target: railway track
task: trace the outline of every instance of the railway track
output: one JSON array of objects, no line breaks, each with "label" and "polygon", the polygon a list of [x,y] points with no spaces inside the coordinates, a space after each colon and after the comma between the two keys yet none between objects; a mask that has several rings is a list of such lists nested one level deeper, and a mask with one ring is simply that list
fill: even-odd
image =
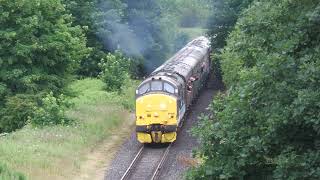
[{"label": "railway track", "polygon": [[[174,143],[170,143],[168,147],[160,149],[158,148],[149,148],[143,145],[141,147],[130,164],[121,178],[121,180],[155,180],[159,178],[160,176],[160,172],[168,156],[170,149]],[[181,131],[184,124],[186,118],[182,118],[184,119],[179,123],[178,128],[178,134],[180,134],[179,132]],[[196,97],[194,103],[198,100],[200,94],[199,93],[197,97]],[[188,117],[191,110],[189,110],[185,116]],[[210,88],[208,84],[208,89]],[[208,80],[205,82],[208,83]]]},{"label": "railway track", "polygon": [[147,147],[143,145],[139,150],[138,152],[121,178],[121,180],[156,180],[159,176],[161,170],[166,160],[169,153],[171,146],[172,148],[172,143],[167,146],[168,147],[162,148],[155,148]]},{"label": "railway track", "polygon": [[[121,178],[121,180],[156,180],[159,176],[161,170],[166,160],[173,143],[170,143],[165,149],[153,148],[148,148],[143,145],[141,147],[130,164]],[[184,117],[180,122],[178,126],[178,132],[182,129],[185,119]],[[189,112],[186,114],[186,118],[188,116]],[[196,100],[198,99],[198,95],[195,99]]]}]

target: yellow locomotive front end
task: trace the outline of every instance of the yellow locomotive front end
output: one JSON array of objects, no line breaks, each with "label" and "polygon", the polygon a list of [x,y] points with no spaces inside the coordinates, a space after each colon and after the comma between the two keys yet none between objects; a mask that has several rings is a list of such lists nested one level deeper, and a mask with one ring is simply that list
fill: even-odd
[{"label": "yellow locomotive front end", "polygon": [[144,84],[137,92],[141,96],[137,96],[136,103],[136,128],[137,138],[139,142],[144,143],[167,143],[172,142],[176,140],[176,135],[178,120],[177,97],[174,96],[175,87],[170,84],[166,82],[160,81],[152,81]]}]

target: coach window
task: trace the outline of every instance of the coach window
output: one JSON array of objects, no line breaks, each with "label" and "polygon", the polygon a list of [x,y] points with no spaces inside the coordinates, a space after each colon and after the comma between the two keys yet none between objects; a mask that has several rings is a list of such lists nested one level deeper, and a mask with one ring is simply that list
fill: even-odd
[{"label": "coach window", "polygon": [[151,90],[154,91],[162,91],[163,87],[162,86],[162,82],[160,81],[152,81],[151,84]]},{"label": "coach window", "polygon": [[139,88],[139,94],[141,95],[149,91],[150,91],[150,85],[151,84],[147,83],[143,85]]},{"label": "coach window", "polygon": [[174,87],[168,83],[165,82],[164,85],[164,91],[168,92],[173,94],[174,92]]}]

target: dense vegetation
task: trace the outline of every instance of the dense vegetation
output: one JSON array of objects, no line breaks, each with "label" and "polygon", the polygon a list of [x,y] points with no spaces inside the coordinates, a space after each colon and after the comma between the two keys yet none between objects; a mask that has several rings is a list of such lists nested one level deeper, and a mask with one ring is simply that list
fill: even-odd
[{"label": "dense vegetation", "polygon": [[0,21],[1,25],[0,30],[0,39],[1,43],[0,50],[0,62],[1,66],[0,73],[0,132],[6,131],[7,132],[24,126],[34,107],[38,105],[38,100],[51,91],[55,94],[61,94],[64,86],[69,82],[73,71],[77,68],[78,62],[83,58],[87,56],[89,50],[86,46],[86,42],[85,37],[80,27],[72,25],[71,16],[67,14],[63,5],[59,0],[53,0],[41,1],[37,0],[25,1],[1,1],[1,6]]},{"label": "dense vegetation", "polygon": [[[190,172],[188,178],[195,179],[320,179],[320,153],[319,149],[320,129],[320,94],[319,90],[320,86],[320,6],[319,2],[310,0],[292,0],[248,1],[232,0],[224,1],[214,0],[213,5],[221,10],[213,23],[220,22],[227,27],[215,26],[210,33],[217,42],[213,45],[223,49],[222,53],[215,58],[222,66],[222,76],[228,90],[215,99],[210,108],[214,117],[203,117],[199,127],[193,130],[202,141],[202,146],[198,154],[205,162]],[[222,14],[230,11],[233,12],[231,20]],[[227,28],[230,34],[225,31],[220,32],[221,28]],[[216,5],[224,5],[221,9]]]}]

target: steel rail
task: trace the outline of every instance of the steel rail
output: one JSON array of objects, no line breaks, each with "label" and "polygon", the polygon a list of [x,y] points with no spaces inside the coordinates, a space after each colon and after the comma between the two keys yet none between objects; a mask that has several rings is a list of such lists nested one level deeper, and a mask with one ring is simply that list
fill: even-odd
[{"label": "steel rail", "polygon": [[137,162],[140,158],[144,149],[144,146],[142,146],[131,163],[128,168],[124,174],[121,178],[121,180],[123,180],[127,179],[130,175],[135,166]]},{"label": "steel rail", "polygon": [[155,180],[157,179],[160,172],[168,156],[170,149],[172,145],[172,143],[170,143],[170,144],[167,148],[162,157],[161,160],[158,165],[154,172],[152,177],[151,180]]}]

